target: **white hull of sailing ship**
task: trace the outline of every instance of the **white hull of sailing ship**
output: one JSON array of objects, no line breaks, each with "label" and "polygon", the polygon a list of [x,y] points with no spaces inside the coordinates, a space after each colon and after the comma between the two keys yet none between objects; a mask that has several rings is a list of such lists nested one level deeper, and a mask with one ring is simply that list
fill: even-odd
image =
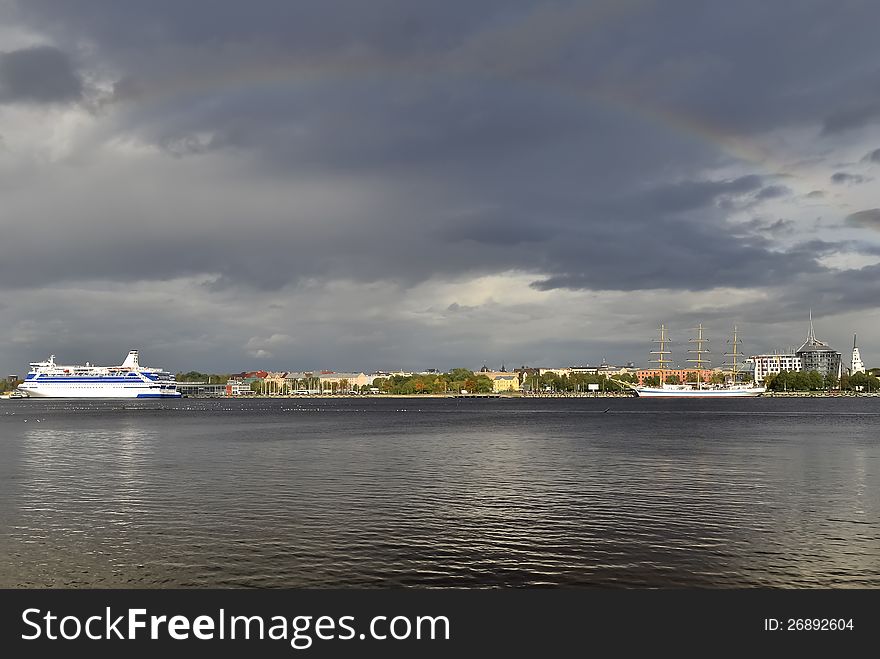
[{"label": "white hull of sailing ship", "polygon": [[665,387],[634,387],[635,394],[640,397],[687,398],[728,398],[753,397],[761,395],[767,390],[763,387],[725,387],[700,389],[693,387],[679,387],[672,384]]}]

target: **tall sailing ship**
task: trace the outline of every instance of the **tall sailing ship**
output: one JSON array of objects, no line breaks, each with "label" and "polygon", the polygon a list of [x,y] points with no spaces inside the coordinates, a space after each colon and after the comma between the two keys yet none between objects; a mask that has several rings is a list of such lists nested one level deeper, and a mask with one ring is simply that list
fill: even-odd
[{"label": "tall sailing ship", "polygon": [[695,357],[687,359],[688,363],[694,365],[696,377],[695,383],[671,384],[666,382],[666,372],[673,361],[667,357],[672,353],[667,348],[669,341],[665,325],[661,324],[659,338],[654,340],[658,348],[650,352],[657,357],[649,361],[658,365],[659,386],[629,385],[638,397],[679,398],[734,398],[759,396],[765,392],[766,388],[738,382],[739,366],[738,358],[741,354],[737,348],[741,343],[737,336],[737,328],[734,326],[733,337],[730,342],[731,352],[725,354],[733,359],[725,364],[732,367],[730,380],[722,384],[704,382],[704,373],[711,363],[710,359],[706,357],[711,352],[704,345],[710,342],[704,335],[702,323],[696,329],[697,335],[688,341],[695,346],[687,352]]}]

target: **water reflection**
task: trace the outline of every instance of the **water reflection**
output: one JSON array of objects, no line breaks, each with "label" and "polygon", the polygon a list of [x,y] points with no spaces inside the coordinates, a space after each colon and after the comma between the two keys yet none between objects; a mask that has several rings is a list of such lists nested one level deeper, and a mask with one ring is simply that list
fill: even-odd
[{"label": "water reflection", "polygon": [[28,420],[20,434],[20,460],[17,495],[10,502],[12,506],[7,542],[19,547],[20,560],[34,563],[38,568],[39,578],[49,585],[91,583],[95,574],[120,574],[117,566],[131,563],[127,558],[135,543],[127,531],[136,526],[148,501],[146,496],[152,478],[144,471],[155,449],[156,430],[140,427],[133,419],[107,419],[104,427],[64,428],[50,418],[37,416]]},{"label": "water reflection", "polygon": [[186,401],[172,405],[50,404],[23,406],[40,424],[0,416],[0,456],[6,512],[0,550],[10,558],[0,570],[1,585],[354,586],[507,586],[560,585],[733,587],[752,586],[880,586],[879,417],[868,401],[756,400],[743,409],[717,405],[671,407],[638,401],[440,401]]}]

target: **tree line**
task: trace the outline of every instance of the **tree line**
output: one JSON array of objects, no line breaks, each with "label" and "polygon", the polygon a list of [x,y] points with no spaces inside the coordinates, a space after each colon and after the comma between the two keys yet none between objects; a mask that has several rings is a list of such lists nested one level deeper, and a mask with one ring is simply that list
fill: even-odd
[{"label": "tree line", "polygon": [[430,374],[418,374],[410,376],[395,375],[385,378],[380,377],[373,380],[372,386],[379,389],[381,393],[402,395],[419,394],[432,394],[459,393],[463,391],[470,393],[491,393],[493,389],[493,383],[487,376],[462,368],[455,368],[446,373]]},{"label": "tree line", "polygon": [[823,376],[816,371],[783,371],[777,374],[768,375],[764,382],[768,390],[777,391],[814,391],[830,389],[838,389],[848,391],[880,392],[880,379],[871,372],[867,373],[844,374],[839,379],[834,373]]},{"label": "tree line", "polygon": [[19,379],[3,378],[5,379],[0,380],[0,393],[6,393],[14,391],[18,386],[23,383],[23,380]]}]

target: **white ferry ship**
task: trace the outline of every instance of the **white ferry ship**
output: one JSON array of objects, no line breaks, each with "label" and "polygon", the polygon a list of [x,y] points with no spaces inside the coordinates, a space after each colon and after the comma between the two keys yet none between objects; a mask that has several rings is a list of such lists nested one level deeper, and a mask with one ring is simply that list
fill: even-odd
[{"label": "white ferry ship", "polygon": [[31,369],[18,389],[30,397],[45,398],[181,398],[181,393],[177,391],[174,375],[161,369],[139,366],[138,351],[131,351],[120,366],[97,366],[88,364],[71,366],[56,364],[54,354],[47,361],[31,363]]}]

